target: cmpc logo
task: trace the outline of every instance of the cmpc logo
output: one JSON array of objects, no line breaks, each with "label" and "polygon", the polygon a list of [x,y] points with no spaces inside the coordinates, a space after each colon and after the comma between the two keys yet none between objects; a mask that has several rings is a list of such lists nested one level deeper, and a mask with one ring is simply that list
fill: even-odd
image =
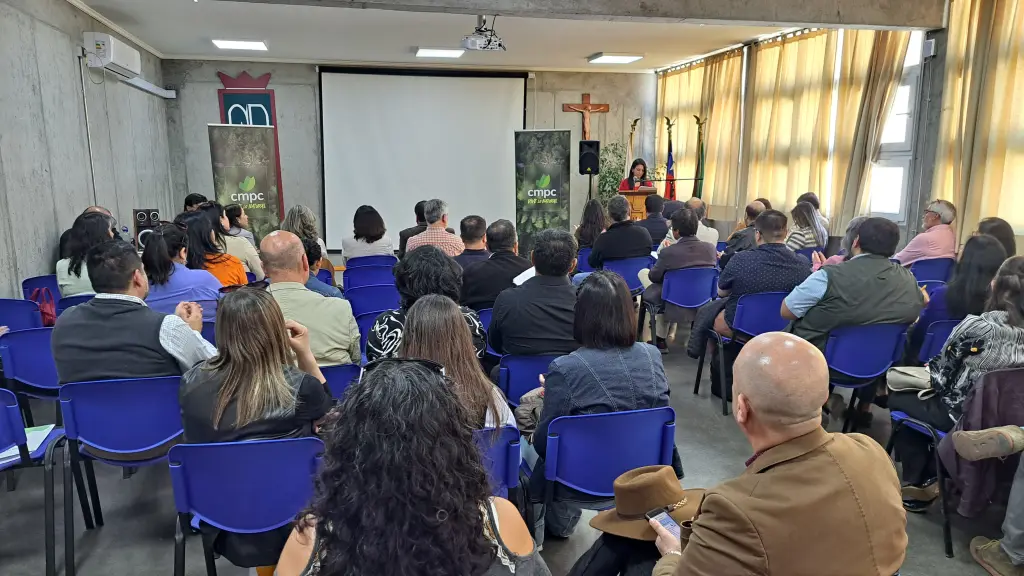
[{"label": "cmpc logo", "polygon": [[238,188],[242,193],[232,193],[231,200],[235,202],[260,202],[265,200],[264,193],[253,192],[256,186],[256,180],[254,176],[248,175],[242,182],[238,183]]},{"label": "cmpc logo", "polygon": [[549,199],[558,197],[558,190],[551,188],[551,175],[545,174],[535,181],[536,189],[532,189],[527,192],[528,197],[533,198]]}]

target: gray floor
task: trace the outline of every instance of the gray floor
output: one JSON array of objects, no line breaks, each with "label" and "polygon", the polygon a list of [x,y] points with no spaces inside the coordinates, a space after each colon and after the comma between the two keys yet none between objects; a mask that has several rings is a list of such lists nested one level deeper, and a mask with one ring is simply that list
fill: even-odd
[{"label": "gray floor", "polygon": [[[107,526],[85,533],[79,512],[76,529],[77,573],[82,576],[131,576],[172,572],[173,562],[174,511],[169,476],[165,468],[155,467],[141,470],[129,480],[122,480],[119,471],[99,464],[96,471]],[[672,404],[677,412],[677,443],[687,475],[683,482],[686,487],[708,487],[740,473],[751,451],[732,419],[721,415],[720,404],[710,397],[707,375],[700,396],[691,395],[696,365],[678,346],[665,360],[673,395]],[[36,576],[44,573],[41,469],[21,473],[16,492],[0,491],[0,573],[4,576]],[[994,510],[987,518],[971,521],[955,516],[953,524],[956,559],[945,559],[942,549],[940,513],[935,508],[924,515],[909,515],[909,546],[903,574],[909,576],[982,576],[986,573],[972,561],[966,547],[971,537],[980,534],[998,537],[1001,513]],[[565,541],[548,540],[543,554],[555,576],[564,575],[598,535],[583,521],[575,534]],[[188,540],[187,575],[205,575],[200,542],[194,537]],[[883,442],[889,432],[885,412],[877,412],[875,423],[868,433]],[[249,572],[221,560],[218,565],[221,576],[243,576]],[[58,571],[63,572],[62,522],[57,521]],[[40,421],[53,414],[51,406],[40,406],[34,411]],[[58,468],[57,513],[62,514],[62,491]],[[829,574],[826,566],[821,574]]]}]

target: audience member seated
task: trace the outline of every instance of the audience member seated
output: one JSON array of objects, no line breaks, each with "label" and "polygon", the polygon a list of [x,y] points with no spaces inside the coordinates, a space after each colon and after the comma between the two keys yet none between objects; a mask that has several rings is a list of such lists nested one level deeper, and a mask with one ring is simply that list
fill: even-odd
[{"label": "audience member seated", "polygon": [[823,266],[837,264],[847,261],[852,257],[852,244],[858,233],[860,226],[868,217],[866,216],[860,216],[852,219],[847,226],[844,237],[841,241],[839,253],[827,258],[819,251],[812,253],[812,270],[816,271]]},{"label": "audience member seated", "polygon": [[487,334],[491,347],[499,354],[529,355],[564,354],[574,351],[579,347],[573,332],[574,312],[577,303],[576,288],[571,284],[567,275],[575,267],[577,251],[575,241],[569,233],[561,230],[545,229],[534,236],[534,249],[531,256],[536,275],[520,285],[502,291],[494,303],[492,318]]},{"label": "audience member seated", "polygon": [[418,299],[409,310],[405,323],[402,344],[399,355],[403,358],[431,360],[444,367],[447,378],[466,411],[473,429],[493,428],[504,426],[516,427],[516,420],[503,394],[485,375],[475,353],[472,338],[458,305],[446,296],[431,294]]},{"label": "audience member seated", "polygon": [[502,576],[551,576],[514,504],[490,495],[488,476],[475,442],[472,423],[439,366],[423,361],[387,360],[368,366],[362,378],[348,389],[340,406],[330,414],[322,432],[327,447],[310,508],[303,513],[280,558],[278,576],[361,574],[415,575],[435,574]]},{"label": "audience member seated", "polygon": [[669,389],[660,353],[654,346],[636,341],[637,319],[630,291],[622,277],[610,271],[597,271],[587,277],[580,287],[573,323],[574,338],[581,347],[569,354],[555,359],[551,364],[542,382],[545,389],[543,410],[531,445],[524,445],[524,458],[531,467],[530,491],[536,518],[535,537],[538,543],[543,543],[545,532],[564,539],[573,533],[581,515],[580,503],[595,499],[569,489],[565,491],[573,496],[572,500],[557,497],[547,511],[544,502],[545,487],[544,460],[546,454],[548,429],[552,421],[558,417],[634,410],[669,406]]},{"label": "audience member seated", "polygon": [[669,219],[662,214],[664,207],[665,201],[663,197],[657,194],[649,194],[645,199],[645,203],[646,219],[636,222],[637,225],[646,229],[649,233],[652,239],[652,246],[654,239],[660,239],[666,236],[670,231],[670,224]]},{"label": "audience member seated", "polygon": [[297,322],[308,329],[311,349],[318,365],[325,366],[347,364],[359,364],[361,359],[359,330],[350,305],[345,299],[325,297],[308,289],[305,285],[309,278],[309,266],[301,240],[290,232],[276,231],[264,237],[261,243],[261,257],[270,281],[268,290],[277,302],[286,320]]},{"label": "audience member seated", "polygon": [[183,209],[184,212],[195,212],[201,204],[208,202],[208,199],[204,195],[196,193],[190,193],[185,197]]},{"label": "audience member seated", "polygon": [[[70,238],[72,229],[68,228],[61,235],[59,239],[58,252],[58,260],[70,257],[67,250],[68,243]],[[90,206],[83,211],[82,214],[97,212],[112,217],[111,212],[106,208],[99,206]],[[121,239],[117,233],[116,230],[113,230],[115,240],[116,239]],[[59,295],[53,295],[56,297]]]},{"label": "audience member seated", "polygon": [[937,287],[931,291],[929,299],[910,335],[909,342],[905,356],[910,364],[918,364],[917,358],[930,324],[938,321],[962,319],[969,315],[982,315],[989,296],[992,280],[1007,256],[1001,243],[995,238],[986,234],[970,238],[965,244],[954,269],[953,276],[949,283]]},{"label": "audience member seated", "polygon": [[149,292],[145,299],[146,304],[155,311],[166,314],[173,314],[180,302],[199,302],[203,309],[203,321],[213,321],[216,315],[222,284],[207,270],[192,270],[186,266],[188,247],[186,231],[181,225],[165,223],[160,225],[145,237],[145,248],[142,255],[142,261],[149,285]]},{"label": "audience member seated", "polygon": [[289,209],[284,219],[281,223],[280,230],[292,233],[299,238],[314,238],[320,246],[322,255],[327,255],[328,251],[326,246],[319,234],[319,226],[317,218],[313,211],[309,207],[302,205],[296,205]]},{"label": "audience member seated", "polygon": [[759,215],[767,209],[760,201],[755,201],[747,205],[744,212],[744,226],[735,231],[728,239],[726,248],[721,254],[719,263],[723,271],[736,253],[757,248],[757,244],[755,230],[753,224]]},{"label": "audience member seated", "polygon": [[[325,388],[326,382],[311,351],[308,331],[298,323],[284,320],[281,310],[271,295],[255,288],[243,288],[225,296],[217,315],[218,355],[184,373],[179,394],[185,443],[201,444],[314,436],[321,421],[332,407],[332,400]],[[228,533],[201,522],[200,530],[204,539],[213,540],[213,550],[239,567],[259,567],[271,574],[292,529],[290,525],[267,532],[250,534]]]},{"label": "audience member seated", "polygon": [[662,302],[662,283],[666,272],[693,267],[716,267],[717,257],[714,246],[700,240],[696,235],[699,223],[696,212],[688,208],[675,211],[671,220],[675,243],[661,250],[658,260],[650,270],[641,270],[638,277],[644,286],[643,301],[665,310],[657,315],[656,328],[656,345],[662,352],[667,349],[666,341],[669,323],[676,322],[693,321],[685,314],[685,310]]},{"label": "audience member seated", "polygon": [[421,200],[416,203],[414,209],[416,225],[402,230],[399,235],[399,249],[397,255],[399,259],[404,258],[409,238],[419,234],[426,230],[427,225],[425,220],[424,213],[425,200]]},{"label": "audience member seated", "polygon": [[494,307],[494,303],[501,292],[514,286],[513,280],[522,273],[532,267],[531,261],[519,256],[518,236],[513,224],[509,221],[504,219],[493,222],[486,230],[487,246],[492,252],[489,259],[464,267],[462,288],[460,301],[464,305],[477,311]]},{"label": "audience member seated", "polygon": [[899,481],[886,452],[871,438],[858,434],[830,434],[821,428],[821,406],[828,395],[829,370],[821,352],[795,336],[771,332],[752,339],[741,351],[735,363],[734,417],[755,454],[747,461],[745,473],[708,490],[693,521],[687,546],[681,548],[680,540],[654,521],[649,524],[658,533],[657,545],[664,555],[652,576],[712,576],[748,574],[771,576],[822,574],[833,576],[894,575],[904,562],[907,543],[905,512],[900,508]]},{"label": "audience member seated", "polygon": [[[806,202],[812,205],[814,209],[815,216],[819,223],[821,228],[826,231],[826,243],[827,241],[828,233],[827,233],[830,222],[829,218],[823,215],[821,211],[820,201],[816,194],[812,192],[808,192],[800,195],[797,199],[797,203]],[[824,243],[819,246],[824,246],[827,244]]]},{"label": "audience member seated", "polygon": [[600,201],[596,199],[591,199],[586,203],[580,223],[576,228],[574,235],[579,248],[592,248],[596,240],[608,227],[608,219],[604,207]]},{"label": "audience member seated", "polygon": [[255,248],[257,245],[253,234],[249,229],[249,222],[248,217],[241,205],[237,204],[229,204],[224,208],[229,224],[228,234],[232,236],[244,238]]},{"label": "audience member seated", "polygon": [[195,270],[206,270],[219,280],[223,286],[245,285],[248,281],[242,262],[237,257],[224,253],[222,248],[217,243],[216,232],[210,219],[200,209],[189,213],[179,214],[175,219],[174,223],[182,225],[186,228],[187,241],[189,249],[186,256],[186,267]]},{"label": "audience member seated", "polygon": [[[458,302],[462,286],[462,268],[435,246],[422,246],[408,251],[405,257],[394,268],[395,284],[401,298],[400,309],[383,312],[377,317],[367,338],[366,357],[368,361],[397,357],[403,340],[404,327],[408,311],[418,299],[429,294],[437,294]],[[486,347],[486,330],[475,311],[463,306],[460,310],[470,331],[477,359],[483,358]]]},{"label": "audience member seated", "polygon": [[[698,220],[698,224],[696,236],[698,239],[709,244],[717,249],[717,245],[719,238],[719,233],[717,229],[706,226],[704,222],[706,215],[706,205],[701,199],[694,197],[684,203],[676,201],[665,202],[665,214],[670,220],[672,215],[676,211],[683,208],[687,208],[694,211]],[[673,230],[670,228],[658,250],[659,252],[663,249],[675,243],[676,238],[673,234]],[[670,204],[679,205],[670,214],[668,211]]]},{"label": "audience member seated", "polygon": [[314,238],[301,238],[301,240],[309,267],[309,276],[304,285],[308,289],[325,297],[344,298],[343,292],[335,286],[323,282],[316,276],[320,269],[323,258],[319,245]]},{"label": "audience member seated", "polygon": [[473,215],[463,218],[460,222],[460,235],[465,247],[464,251],[453,259],[465,270],[471,265],[478,262],[487,260],[491,255],[485,238],[487,227],[485,219],[479,216]]},{"label": "audience member seated", "polygon": [[[756,198],[750,203],[756,206],[758,213],[765,210],[771,210],[773,208],[769,200],[765,198]],[[747,214],[745,214],[743,219],[739,220],[729,237],[730,238],[738,232],[748,227]]]},{"label": "audience member seated", "polygon": [[77,217],[70,231],[66,248],[67,256],[56,263],[56,276],[60,295],[53,294],[54,298],[72,296],[91,293],[95,291],[91,283],[89,271],[85,259],[90,249],[98,245],[108,242],[115,237],[114,222],[113,218],[100,212],[87,212]]},{"label": "audience member seated", "polygon": [[793,224],[792,229],[786,239],[785,245],[794,251],[807,248],[825,247],[828,239],[828,233],[817,218],[817,214],[813,206],[807,202],[800,202],[792,210]]},{"label": "audience member seated", "polygon": [[241,261],[245,272],[251,272],[258,280],[262,280],[265,276],[259,256],[255,247],[243,238],[232,236],[229,232],[230,224],[223,206],[215,202],[207,202],[199,207],[198,211],[204,213],[209,219],[215,235],[218,247],[225,253],[235,257]]},{"label": "audience member seated", "polygon": [[394,255],[394,246],[392,241],[386,234],[386,226],[380,214],[371,205],[361,205],[354,214],[353,235],[343,238],[342,243],[344,263],[353,258],[380,255],[390,256]]},{"label": "audience member seated", "polygon": [[928,205],[923,216],[923,230],[913,237],[903,249],[893,257],[904,266],[908,266],[919,260],[941,258],[954,258],[957,246],[956,230],[951,226],[957,215],[956,208],[950,202],[943,200],[936,200]]},{"label": "audience member seated", "polygon": [[1016,246],[1015,231],[1007,221],[997,217],[989,217],[981,220],[978,225],[978,234],[987,234],[996,238],[1003,246],[1007,253],[1008,258],[1016,255]]},{"label": "audience member seated", "polygon": [[427,226],[424,231],[409,239],[405,249],[410,252],[421,246],[430,245],[438,248],[449,257],[453,257],[462,253],[465,248],[462,239],[447,230],[448,222],[447,204],[441,199],[428,200],[424,206],[424,216]]},{"label": "audience member seated", "polygon": [[611,198],[607,203],[608,213],[612,222],[605,233],[601,234],[595,241],[588,262],[592,268],[599,269],[604,265],[605,261],[650,256],[653,241],[649,232],[644,228],[638,225],[630,219],[630,207],[629,202],[624,196],[618,195]]},{"label": "audience member seated", "polygon": [[[962,414],[963,403],[982,375],[993,370],[1024,367],[1024,256],[1007,259],[1001,266],[992,283],[991,292],[983,314],[967,316],[951,333],[940,355],[929,361],[928,371],[933,394],[922,399],[917,391],[893,392],[888,400],[890,410],[903,412],[944,432],[951,430]],[[927,437],[904,426],[896,435],[894,442],[896,457],[903,464],[904,504],[908,511],[922,512],[937,495],[936,472]]]}]

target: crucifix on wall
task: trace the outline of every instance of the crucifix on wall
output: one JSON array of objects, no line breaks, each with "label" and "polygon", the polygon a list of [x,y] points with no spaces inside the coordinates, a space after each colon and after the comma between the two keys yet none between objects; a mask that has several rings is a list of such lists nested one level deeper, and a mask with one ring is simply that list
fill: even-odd
[{"label": "crucifix on wall", "polygon": [[588,92],[583,95],[581,104],[563,104],[563,112],[578,112],[582,114],[583,118],[583,140],[591,140],[591,113],[608,113],[610,108],[608,104],[591,104],[591,96]]}]

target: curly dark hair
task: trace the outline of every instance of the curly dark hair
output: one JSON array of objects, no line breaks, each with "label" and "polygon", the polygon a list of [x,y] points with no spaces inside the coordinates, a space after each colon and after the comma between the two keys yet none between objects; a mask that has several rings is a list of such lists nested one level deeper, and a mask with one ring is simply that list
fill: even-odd
[{"label": "curly dark hair", "polygon": [[462,283],[462,267],[435,246],[425,245],[407,253],[403,259],[394,267],[397,288],[400,294],[402,308],[408,310],[420,297],[430,294],[446,296],[457,302],[460,298]]},{"label": "curly dark hair", "polygon": [[315,523],[319,565],[311,573],[317,576],[361,576],[372,574],[451,576],[477,576],[488,570],[497,552],[486,538],[480,506],[490,495],[488,481],[465,409],[441,375],[413,361],[384,360],[346,390],[342,404],[329,415],[321,433],[326,443],[323,466],[316,479],[312,505],[298,517],[300,531]]}]

